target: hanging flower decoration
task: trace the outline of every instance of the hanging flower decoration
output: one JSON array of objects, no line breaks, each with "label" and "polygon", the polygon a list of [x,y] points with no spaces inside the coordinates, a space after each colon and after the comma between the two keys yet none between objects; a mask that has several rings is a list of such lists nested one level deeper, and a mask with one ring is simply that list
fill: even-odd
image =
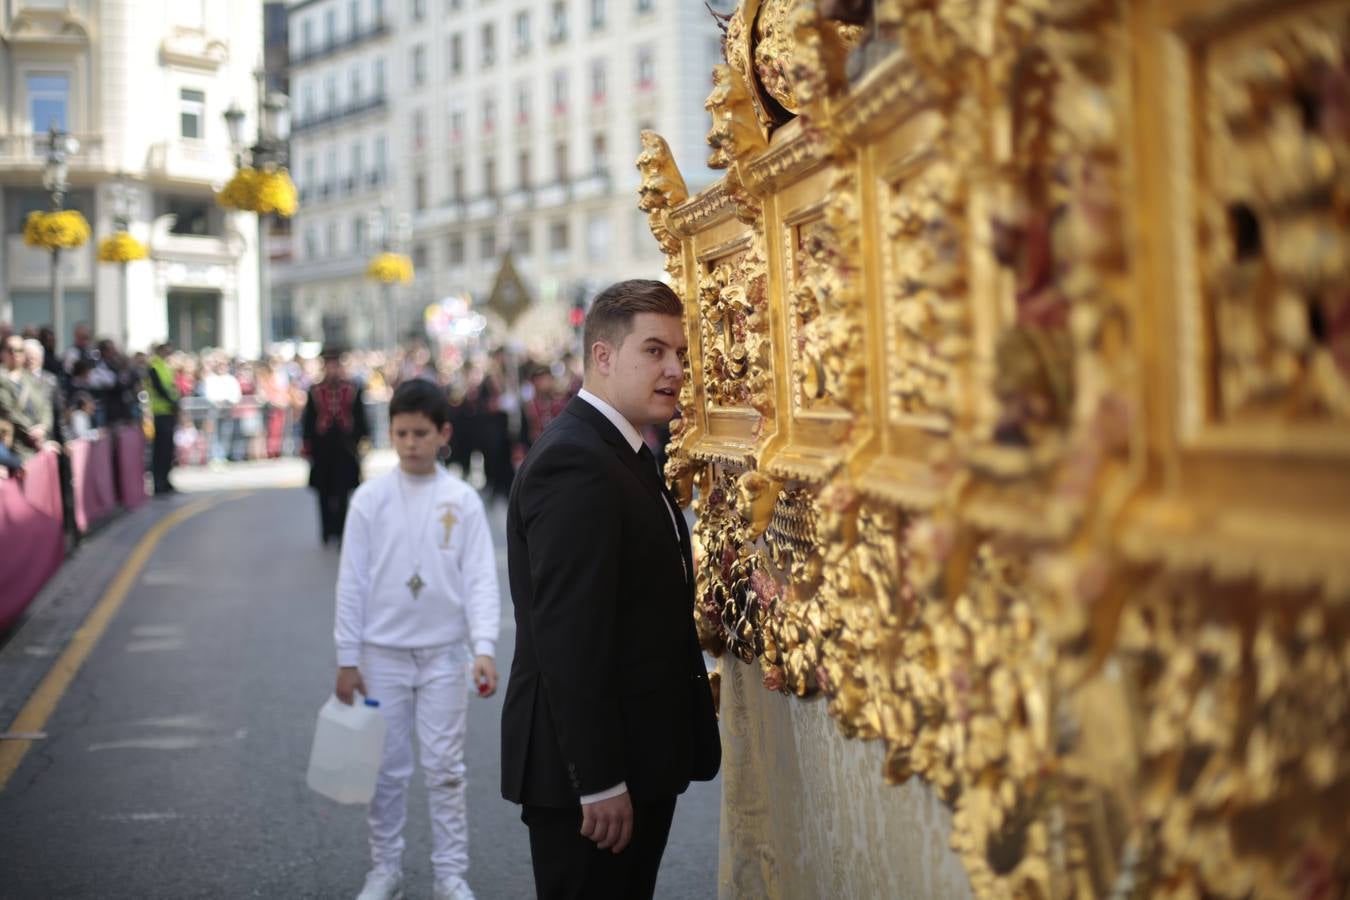
[{"label": "hanging flower decoration", "polygon": [[372,279],[385,283],[408,283],[413,280],[414,272],[412,261],[408,256],[401,254],[387,252],[376,255],[371,261],[367,270],[367,275]]},{"label": "hanging flower decoration", "polygon": [[283,217],[291,217],[298,207],[298,192],[286,169],[262,170],[242,166],[217,195],[217,203],[223,207],[262,214],[274,213]]},{"label": "hanging flower decoration", "polygon": [[118,231],[101,241],[98,248],[98,259],[102,262],[121,263],[143,259],[147,256],[147,248],[126,231]]},{"label": "hanging flower decoration", "polygon": [[49,250],[78,248],[88,241],[91,235],[90,227],[86,219],[77,210],[59,210],[50,212],[34,211],[29,213],[24,226],[24,242],[29,246],[39,247]]}]

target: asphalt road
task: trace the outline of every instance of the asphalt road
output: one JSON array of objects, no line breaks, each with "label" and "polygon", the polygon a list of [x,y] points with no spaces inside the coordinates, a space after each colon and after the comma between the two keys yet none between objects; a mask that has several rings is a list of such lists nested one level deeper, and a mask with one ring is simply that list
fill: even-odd
[{"label": "asphalt road", "polygon": [[[338,898],[355,896],[368,865],[364,808],[335,804],[306,789],[304,775],[317,711],[331,690],[334,673],[331,627],[337,552],[318,547],[315,502],[302,487],[214,493],[221,501],[166,533],[121,607],[46,725],[48,737],[33,746],[0,796],[0,898]],[[533,897],[526,833],[516,809],[498,796],[498,697],[470,702],[467,751],[471,846],[470,884],[481,899]],[[719,783],[695,785],[680,801],[656,896],[676,900],[715,897]],[[404,873],[409,898],[430,897],[429,832],[420,772],[413,779]],[[506,585],[502,510],[493,510],[503,595],[503,627],[498,659],[503,676],[509,667],[513,625]],[[80,549],[84,559],[125,558],[133,548],[110,528]],[[22,628],[0,654],[25,653]]]}]

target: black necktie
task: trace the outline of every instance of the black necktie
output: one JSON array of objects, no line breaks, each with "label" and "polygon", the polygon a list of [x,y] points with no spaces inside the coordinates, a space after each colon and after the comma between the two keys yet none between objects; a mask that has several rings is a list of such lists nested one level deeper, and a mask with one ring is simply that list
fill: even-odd
[{"label": "black necktie", "polygon": [[644,442],[640,447],[637,454],[641,465],[642,476],[649,484],[657,488],[664,498],[665,494],[663,480],[657,468],[656,461],[648,446]]},{"label": "black necktie", "polygon": [[680,559],[688,580],[688,569],[684,555],[679,527],[674,519],[682,514],[672,500],[665,486],[663,478],[657,468],[655,459],[645,442],[638,449],[639,468],[643,478],[648,484],[657,490],[672,519],[672,527],[675,531],[677,544],[681,544]]}]

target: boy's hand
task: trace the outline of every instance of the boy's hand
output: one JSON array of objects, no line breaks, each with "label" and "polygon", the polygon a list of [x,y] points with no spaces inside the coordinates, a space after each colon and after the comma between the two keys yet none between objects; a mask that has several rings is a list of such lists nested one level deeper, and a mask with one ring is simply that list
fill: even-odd
[{"label": "boy's hand", "polygon": [[364,683],[358,667],[339,667],[336,681],[335,694],[342,703],[352,705],[354,698],[354,692],[360,692],[363,696],[367,696]]},{"label": "boy's hand", "polygon": [[493,657],[484,655],[476,656],[473,663],[473,677],[479,696],[484,698],[492,696],[495,692],[497,685],[498,677]]}]

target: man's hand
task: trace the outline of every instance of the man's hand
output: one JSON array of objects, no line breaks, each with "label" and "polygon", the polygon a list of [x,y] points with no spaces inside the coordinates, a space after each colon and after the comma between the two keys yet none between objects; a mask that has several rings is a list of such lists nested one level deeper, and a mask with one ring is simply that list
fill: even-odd
[{"label": "man's hand", "polygon": [[495,692],[498,681],[498,676],[494,660],[491,656],[481,655],[474,658],[472,670],[474,683],[480,697],[491,697]]},{"label": "man's hand", "polygon": [[367,696],[366,689],[358,667],[339,667],[336,681],[335,694],[342,703],[352,705],[354,698],[354,692],[360,692],[363,696]]},{"label": "man's hand", "polygon": [[633,825],[633,813],[630,796],[626,792],[615,797],[589,804],[582,804],[583,821],[580,833],[597,844],[597,849],[610,849],[616,854],[622,851],[631,840]]}]

